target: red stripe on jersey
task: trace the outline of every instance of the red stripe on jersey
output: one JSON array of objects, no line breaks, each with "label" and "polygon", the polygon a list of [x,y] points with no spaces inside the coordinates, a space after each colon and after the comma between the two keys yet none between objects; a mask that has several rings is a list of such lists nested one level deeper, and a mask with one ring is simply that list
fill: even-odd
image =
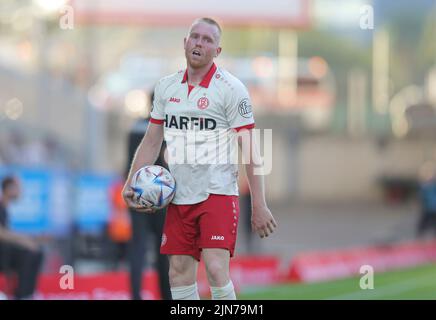
[{"label": "red stripe on jersey", "polygon": [[164,123],[164,120],[158,119],[150,118],[150,122],[155,124],[159,124],[160,125]]},{"label": "red stripe on jersey", "polygon": [[189,95],[192,90],[192,88],[193,90],[195,86],[191,85],[188,84],[188,97]]},{"label": "red stripe on jersey", "polygon": [[188,75],[187,68],[184,73],[184,75],[181,83],[185,83],[188,79]]},{"label": "red stripe on jersey", "polygon": [[[205,88],[208,88],[210,83],[217,68],[214,62],[211,67],[207,73],[199,84],[201,86]],[[188,81],[188,73],[186,68],[181,84],[182,83],[184,83]]]},{"label": "red stripe on jersey", "polygon": [[203,79],[202,80],[199,85],[205,88],[208,88],[212,78],[217,68],[215,64],[213,63],[210,69]]},{"label": "red stripe on jersey", "polygon": [[239,127],[235,128],[232,128],[238,132],[241,130],[246,129],[251,129],[255,127],[255,123],[253,123]]}]

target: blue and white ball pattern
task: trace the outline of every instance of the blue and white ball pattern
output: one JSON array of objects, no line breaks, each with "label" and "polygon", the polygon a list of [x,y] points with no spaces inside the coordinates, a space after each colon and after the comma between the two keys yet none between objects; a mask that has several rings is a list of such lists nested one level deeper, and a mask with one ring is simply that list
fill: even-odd
[{"label": "blue and white ball pattern", "polygon": [[161,209],[167,206],[172,200],[175,194],[176,188],[176,183],[174,178],[168,170],[158,165],[150,165],[143,167],[136,172],[132,178],[131,187],[134,192],[134,200],[140,205],[154,209]]}]

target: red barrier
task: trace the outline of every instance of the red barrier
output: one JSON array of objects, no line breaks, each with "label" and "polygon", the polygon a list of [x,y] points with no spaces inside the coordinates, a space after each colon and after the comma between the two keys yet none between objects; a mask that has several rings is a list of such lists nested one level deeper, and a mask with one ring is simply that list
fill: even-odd
[{"label": "red barrier", "polygon": [[[64,274],[42,275],[39,278],[37,291],[34,299],[47,300],[125,300],[130,299],[129,281],[127,272],[110,272],[91,275],[74,275],[74,289],[61,289],[61,279]],[[154,271],[146,271],[143,277],[143,285],[142,298],[150,300],[160,299],[160,293],[158,285],[158,274]]]},{"label": "red barrier", "polygon": [[301,282],[305,282],[322,281],[358,275],[362,265],[370,265],[378,272],[419,265],[436,261],[436,241],[432,241],[417,241],[390,245],[376,246],[319,252],[303,253],[298,255],[292,260],[287,277],[288,281]]},{"label": "red barrier", "polygon": [[[231,276],[237,292],[243,287],[253,285],[268,285],[280,283],[286,281],[307,282],[328,280],[358,275],[362,265],[371,265],[377,272],[419,265],[436,261],[436,241],[416,241],[398,244],[379,246],[373,246],[318,252],[301,253],[294,257],[285,273],[282,273],[280,268],[281,260],[275,256],[239,256],[231,259]],[[37,291],[35,295],[35,299],[52,299],[121,300],[130,298],[128,272],[113,272],[90,275],[74,275],[74,290],[61,289],[60,282],[63,274],[40,275]],[[142,294],[144,299],[159,299],[160,295],[157,274],[153,269],[144,273]],[[200,295],[209,298],[210,294],[204,263],[201,261],[198,272],[198,284]]]},{"label": "red barrier", "polygon": [[[74,290],[62,289],[60,284],[63,274],[46,275],[41,275],[39,279],[37,291],[35,295],[35,299],[40,299],[49,300],[54,299],[58,300],[63,299],[73,300],[77,299],[84,300],[122,300],[130,298],[128,272],[113,272],[111,273],[105,273],[89,275],[74,275]],[[242,256],[231,259],[231,276],[237,292],[241,287],[249,285],[264,285],[277,283],[284,279],[279,273],[280,260],[274,256]],[[143,280],[143,299],[159,299],[160,295],[158,283],[158,274],[154,271],[149,271],[145,273]],[[202,261],[199,266],[198,277],[198,283],[200,295],[206,297],[210,297],[209,285],[207,279],[204,263]]]},{"label": "red barrier", "polygon": [[[275,256],[268,256],[258,255],[256,256],[238,256],[230,260],[231,265],[230,270],[230,275],[235,287],[236,293],[240,291],[241,287],[252,285],[269,285],[281,282],[283,282],[284,277],[280,271],[280,259]],[[204,262],[202,261],[199,266],[198,275],[198,286],[200,295],[205,296],[210,296],[210,291],[205,268]]]}]

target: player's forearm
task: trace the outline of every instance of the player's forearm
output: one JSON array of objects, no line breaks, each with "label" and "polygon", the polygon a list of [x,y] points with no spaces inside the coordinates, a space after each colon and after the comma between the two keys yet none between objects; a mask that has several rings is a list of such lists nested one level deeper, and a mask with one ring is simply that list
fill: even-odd
[{"label": "player's forearm", "polygon": [[9,240],[8,233],[7,235],[7,231],[4,227],[0,226],[0,241],[5,241],[5,242]]},{"label": "player's forearm", "polygon": [[240,134],[238,141],[242,151],[244,159],[249,159],[249,161],[245,164],[245,168],[249,185],[253,207],[259,207],[266,206],[265,193],[264,187],[263,166],[263,162],[261,158],[255,135],[254,136],[253,131],[250,131]]},{"label": "player's forearm", "polygon": [[133,158],[132,162],[127,181],[129,181],[134,173],[142,167],[147,165],[151,165],[155,163],[160,153],[162,143],[162,139],[157,138],[153,138],[147,135],[145,135],[142,141],[138,147]]},{"label": "player's forearm", "polygon": [[245,165],[245,168],[249,185],[251,195],[252,207],[261,207],[266,206],[265,194],[264,183],[264,177],[260,174],[256,174],[256,168],[260,169],[259,166],[250,161],[250,163]]},{"label": "player's forearm", "polygon": [[15,242],[14,239],[15,241],[13,234],[11,234],[11,232],[5,228],[1,226],[0,227],[0,241],[9,242]]},{"label": "player's forearm", "polygon": [[31,240],[27,238],[18,234],[14,233],[3,227],[0,227],[0,241],[22,245],[27,241]]}]

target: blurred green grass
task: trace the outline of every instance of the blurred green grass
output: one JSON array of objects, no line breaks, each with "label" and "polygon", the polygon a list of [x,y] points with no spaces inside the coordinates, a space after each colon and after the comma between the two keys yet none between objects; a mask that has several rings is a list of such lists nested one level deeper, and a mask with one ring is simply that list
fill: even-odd
[{"label": "blurred green grass", "polygon": [[276,300],[322,300],[326,299],[339,300],[394,300],[409,299],[436,300],[436,263],[421,266],[408,269],[404,269],[374,274],[374,289],[362,290],[359,285],[360,277],[355,277],[325,282],[306,284],[294,284],[278,285],[266,287],[251,287],[244,290],[238,295],[238,299],[257,300],[255,299]]}]

